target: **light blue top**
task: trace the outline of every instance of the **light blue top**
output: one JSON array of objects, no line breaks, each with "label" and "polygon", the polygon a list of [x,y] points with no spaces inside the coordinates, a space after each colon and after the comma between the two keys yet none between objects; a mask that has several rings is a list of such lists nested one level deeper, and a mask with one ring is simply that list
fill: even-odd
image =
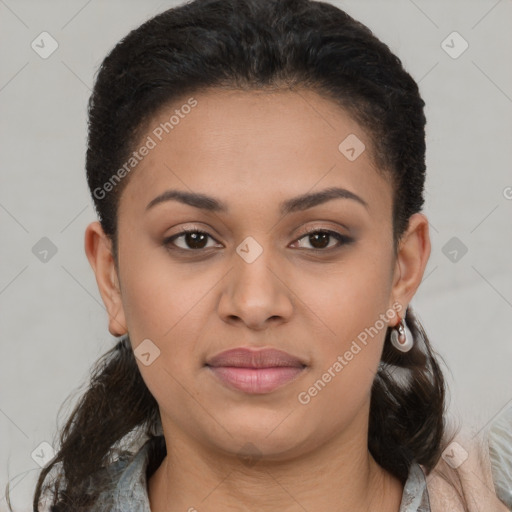
[{"label": "light blue top", "polygon": [[[111,490],[101,493],[95,506],[91,512],[151,512],[147,490],[146,470],[149,462],[149,450],[158,437],[153,437],[144,444],[136,454],[125,455],[121,457],[109,467],[108,471],[118,475]],[[510,405],[493,423],[490,428],[488,438],[492,475],[497,495],[502,502],[512,510],[512,401]],[[404,488],[399,512],[431,512],[425,474],[422,469],[417,463],[412,463]]]}]

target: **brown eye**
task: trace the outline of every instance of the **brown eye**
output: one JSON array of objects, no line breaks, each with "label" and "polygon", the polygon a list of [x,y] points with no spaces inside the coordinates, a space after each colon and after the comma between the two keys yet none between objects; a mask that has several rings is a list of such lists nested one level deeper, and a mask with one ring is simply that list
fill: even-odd
[{"label": "brown eye", "polygon": [[[206,244],[209,238],[213,239],[208,233],[203,231],[197,230],[185,230],[164,240],[164,245],[173,245],[179,249],[186,250],[199,250],[207,248]],[[182,237],[184,246],[181,246],[175,243],[175,240],[181,239]]]},{"label": "brown eye", "polygon": [[[307,233],[297,240],[306,239],[312,247],[313,250],[319,250],[321,251],[326,249],[337,248],[343,245],[346,245],[353,241],[351,238],[331,230],[315,230]],[[329,243],[333,238],[338,241],[338,245],[333,246],[329,246]]]},{"label": "brown eye", "polygon": [[[181,250],[190,252],[194,251],[198,252],[204,249],[215,247],[215,244],[208,246],[208,238],[215,242],[217,241],[206,232],[196,229],[191,230],[185,230],[165,239],[163,243],[171,249]],[[316,229],[309,232],[302,236],[298,241],[305,239],[310,245],[310,249],[314,251],[323,251],[340,248],[341,246],[350,244],[354,239],[334,231],[328,230],[320,230]],[[339,244],[329,244],[334,239]],[[181,239],[180,245],[175,242]],[[299,245],[299,248],[308,248]]]}]

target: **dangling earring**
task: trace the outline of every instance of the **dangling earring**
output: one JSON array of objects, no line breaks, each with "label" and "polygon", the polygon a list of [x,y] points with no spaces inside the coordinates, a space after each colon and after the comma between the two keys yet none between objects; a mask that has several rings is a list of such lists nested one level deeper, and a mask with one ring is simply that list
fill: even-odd
[{"label": "dangling earring", "polygon": [[396,349],[402,352],[407,352],[411,350],[413,346],[413,339],[407,336],[405,329],[405,316],[403,320],[402,318],[397,325],[393,327],[390,336],[391,342]]}]

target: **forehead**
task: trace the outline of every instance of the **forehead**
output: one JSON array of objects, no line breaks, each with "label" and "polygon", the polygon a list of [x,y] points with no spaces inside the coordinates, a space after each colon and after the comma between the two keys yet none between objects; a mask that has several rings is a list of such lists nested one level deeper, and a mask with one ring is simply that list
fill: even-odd
[{"label": "forehead", "polygon": [[310,90],[278,91],[250,91],[213,89],[186,97],[161,109],[148,125],[145,133],[136,149],[145,144],[152,147],[140,160],[130,176],[130,180],[121,198],[119,214],[127,207],[141,214],[149,202],[168,188],[198,192],[222,198],[228,203],[253,201],[260,204],[303,194],[316,188],[341,186],[365,197],[368,202],[385,202],[391,200],[390,186],[375,168],[371,155],[371,141],[369,135],[338,105]]}]

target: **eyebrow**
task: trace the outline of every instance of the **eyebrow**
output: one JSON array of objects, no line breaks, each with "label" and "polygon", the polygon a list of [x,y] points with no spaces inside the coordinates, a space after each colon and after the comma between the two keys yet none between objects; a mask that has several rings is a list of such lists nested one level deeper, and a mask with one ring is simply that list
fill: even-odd
[{"label": "eyebrow", "polygon": [[[315,193],[308,193],[286,200],[280,204],[280,213],[284,215],[308,209],[334,199],[350,199],[359,203],[368,209],[369,207],[366,201],[354,193],[346,189],[337,187],[331,187]],[[221,213],[228,213],[229,210],[227,204],[213,197],[204,194],[171,189],[164,192],[150,201],[146,207],[146,211],[158,204],[169,201],[175,201],[200,209],[212,212]]]}]

